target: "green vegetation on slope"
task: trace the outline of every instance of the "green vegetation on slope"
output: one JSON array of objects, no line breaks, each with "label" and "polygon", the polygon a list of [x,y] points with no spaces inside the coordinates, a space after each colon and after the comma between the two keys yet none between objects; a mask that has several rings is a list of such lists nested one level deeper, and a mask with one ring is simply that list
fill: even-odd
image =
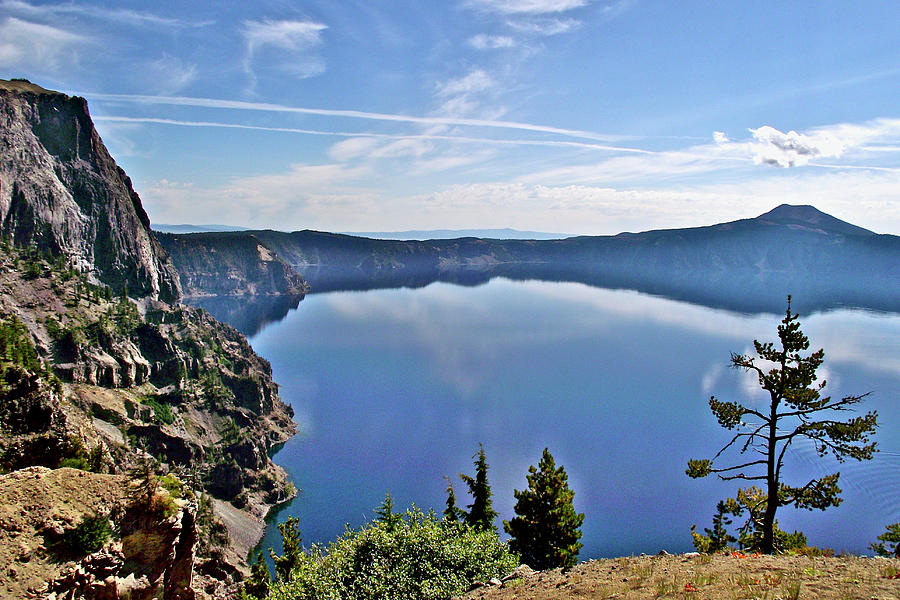
[{"label": "green vegetation on slope", "polygon": [[392,518],[379,518],[354,531],[349,531],[325,548],[314,546],[309,553],[299,553],[288,575],[269,587],[268,600],[367,600],[413,598],[425,600],[447,598],[465,592],[474,580],[484,581],[507,574],[518,564],[518,559],[493,531],[476,529],[465,524],[441,519],[432,512],[425,513],[414,507],[402,513],[392,513]]}]

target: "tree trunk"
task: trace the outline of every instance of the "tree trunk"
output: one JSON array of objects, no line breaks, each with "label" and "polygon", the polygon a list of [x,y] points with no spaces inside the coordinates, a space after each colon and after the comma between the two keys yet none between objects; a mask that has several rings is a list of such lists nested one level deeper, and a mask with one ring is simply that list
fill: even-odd
[{"label": "tree trunk", "polygon": [[770,486],[766,508],[763,519],[763,535],[759,550],[763,554],[773,554],[775,549],[774,540],[774,525],[776,512],[778,505],[777,489],[774,489]]},{"label": "tree trunk", "polygon": [[[779,505],[778,498],[779,485],[778,468],[776,461],[777,437],[777,410],[781,397],[780,393],[771,395],[770,414],[768,424],[767,457],[767,497],[766,508],[763,519],[763,536],[759,550],[762,554],[774,554],[774,525],[776,512]],[[784,354],[782,354],[782,373],[784,372],[785,366]]]}]

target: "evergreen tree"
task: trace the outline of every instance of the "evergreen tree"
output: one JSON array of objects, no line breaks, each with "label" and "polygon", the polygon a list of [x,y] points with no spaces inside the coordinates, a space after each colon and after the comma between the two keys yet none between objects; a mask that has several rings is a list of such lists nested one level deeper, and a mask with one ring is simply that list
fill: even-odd
[{"label": "evergreen tree", "polygon": [[244,583],[242,587],[243,597],[247,596],[258,599],[264,599],[268,594],[271,582],[271,575],[267,564],[261,552],[257,556],[256,561],[252,564],[249,578]]},{"label": "evergreen tree", "polygon": [[513,490],[516,501],[514,509],[518,516],[509,521],[504,521],[504,530],[511,535],[510,548],[521,555],[522,562],[538,570],[560,567],[570,567],[576,565],[578,552],[583,545],[578,541],[582,535],[580,528],[586,516],[582,513],[576,513],[573,504],[574,493],[568,486],[567,475],[563,466],[557,467],[549,450],[545,448],[538,467],[530,466],[526,476],[529,486],[523,491]]},{"label": "evergreen tree", "polygon": [[448,484],[446,491],[448,495],[446,503],[446,507],[443,513],[446,520],[454,522],[459,522],[464,516],[464,512],[457,506],[455,494],[451,479],[446,476],[444,478]]},{"label": "evergreen tree", "polygon": [[494,521],[498,514],[492,507],[492,493],[487,477],[488,466],[483,446],[479,443],[479,452],[473,456],[476,473],[474,478],[464,474],[459,474],[463,481],[467,484],[469,491],[473,498],[472,504],[468,505],[469,510],[465,515],[465,522],[478,530],[488,530],[496,532]]},{"label": "evergreen tree", "polygon": [[394,512],[394,502],[390,493],[388,492],[384,500],[379,507],[375,509],[376,516],[376,520],[386,523],[388,527],[388,530],[393,530],[402,520],[402,515]]},{"label": "evergreen tree", "polygon": [[[700,552],[712,554],[728,548],[733,541],[742,549],[759,549],[763,535],[763,525],[767,499],[766,493],[756,486],[738,489],[736,497],[720,501],[717,505],[717,513],[713,518],[713,530],[705,529],[705,535],[697,533],[695,524],[691,529],[694,546]],[[803,548],[808,544],[804,534],[799,531],[788,533],[779,528],[777,519],[773,525],[774,546],[781,551],[788,551]],[[733,521],[728,516],[740,517],[747,513],[748,519],[737,530],[737,538],[730,534],[727,528]]]},{"label": "evergreen tree", "polygon": [[[771,342],[764,343],[754,340],[756,356],[731,354],[732,367],[757,374],[759,384],[769,395],[768,407],[758,409],[735,402],[723,402],[711,396],[709,405],[719,424],[726,429],[738,431],[712,459],[690,459],[686,473],[693,478],[704,477],[714,473],[724,480],[760,481],[764,483],[764,498],[757,504],[765,509],[758,522],[760,534],[756,550],[770,554],[777,550],[775,519],[777,509],[782,506],[824,510],[841,502],[837,473],[811,479],[799,486],[789,486],[782,481],[782,469],[787,451],[794,442],[805,438],[812,442],[820,457],[830,453],[841,463],[848,457],[859,461],[872,459],[877,443],[868,441],[877,426],[877,412],[840,420],[837,413],[849,410],[867,395],[848,396],[838,400],[820,396],[826,382],[816,383],[816,372],[824,359],[824,351],[820,349],[804,357],[801,353],[809,348],[809,341],[800,329],[797,315],[791,313],[791,299],[789,295],[786,314],[778,328],[780,350]],[[743,459],[728,467],[716,467],[713,462],[733,445],[741,455],[749,453],[752,460]]]},{"label": "evergreen tree", "polygon": [[876,537],[880,541],[872,544],[869,547],[879,556],[887,557],[892,556],[900,558],[900,522],[887,525],[885,533]]},{"label": "evergreen tree", "polygon": [[273,550],[270,547],[269,552],[274,564],[276,577],[280,581],[286,581],[290,579],[291,571],[300,564],[303,554],[301,543],[302,542],[301,533],[299,527],[299,518],[295,517],[290,517],[284,522],[277,525],[282,538],[282,550],[283,554],[280,556],[275,555]]}]

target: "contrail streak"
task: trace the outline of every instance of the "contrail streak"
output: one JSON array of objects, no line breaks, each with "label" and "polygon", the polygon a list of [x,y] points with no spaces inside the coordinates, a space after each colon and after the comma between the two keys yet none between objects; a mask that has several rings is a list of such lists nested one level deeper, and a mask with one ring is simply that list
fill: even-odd
[{"label": "contrail streak", "polygon": [[240,110],[290,113],[396,122],[403,122],[427,125],[448,125],[499,128],[548,133],[570,137],[603,141],[615,141],[632,138],[628,136],[617,136],[510,121],[460,118],[444,117],[424,117],[359,111],[286,106],[277,104],[203,98],[121,94],[98,94],[74,92],[74,94],[97,100],[151,104],[159,104]]},{"label": "contrail streak", "polygon": [[654,155],[658,152],[635,148],[578,142],[543,140],[516,140],[432,134],[417,134],[413,135],[358,132],[328,131],[294,128],[272,127],[204,121],[191,121],[146,117],[102,116],[94,116],[92,120],[101,122],[138,123],[161,124],[178,126],[240,129],[292,133],[311,135],[343,137],[363,137],[381,139],[408,140],[435,140],[502,145],[515,145],[565,147],[571,147],[606,151]]}]

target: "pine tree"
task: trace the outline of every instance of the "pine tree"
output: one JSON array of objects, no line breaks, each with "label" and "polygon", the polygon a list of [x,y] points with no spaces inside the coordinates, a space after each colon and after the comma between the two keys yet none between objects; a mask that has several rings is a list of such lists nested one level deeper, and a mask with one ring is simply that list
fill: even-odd
[{"label": "pine tree", "polygon": [[900,558],[900,522],[887,525],[885,533],[876,537],[880,542],[872,543],[869,547],[879,556],[887,557],[892,556]]},{"label": "pine tree", "polygon": [[257,556],[256,561],[252,564],[250,576],[244,583],[242,589],[244,595],[252,598],[263,599],[268,595],[269,589],[271,582],[271,575],[267,564],[261,552]]},{"label": "pine tree", "polygon": [[530,487],[522,491],[514,490],[516,501],[514,509],[518,516],[509,521],[504,521],[504,530],[511,535],[510,548],[521,555],[522,562],[538,570],[560,567],[570,567],[576,565],[578,552],[583,545],[578,541],[582,535],[580,528],[585,518],[584,513],[576,513],[573,503],[574,492],[568,487],[567,475],[563,466],[557,467],[549,450],[545,448],[537,468],[530,466],[526,478]]},{"label": "pine tree", "polygon": [[299,518],[295,517],[290,517],[284,522],[277,525],[282,538],[282,550],[283,554],[278,557],[270,547],[269,552],[274,564],[276,577],[280,581],[286,581],[290,579],[291,571],[301,563],[303,553],[301,544],[302,540],[299,525]]},{"label": "pine tree", "polygon": [[466,483],[473,498],[473,503],[468,506],[469,510],[465,515],[465,522],[476,529],[483,530],[488,530],[496,532],[494,521],[498,514],[492,507],[492,493],[487,477],[488,466],[483,445],[479,443],[479,452],[473,456],[476,473],[474,478],[464,474],[460,474],[461,479]]},{"label": "pine tree", "polygon": [[[731,354],[732,367],[757,374],[759,386],[769,394],[768,406],[760,409],[735,402],[723,402],[711,396],[709,405],[719,424],[726,429],[738,431],[712,459],[691,459],[686,474],[694,479],[715,473],[723,480],[759,481],[764,483],[763,496],[757,504],[765,509],[758,522],[759,539],[756,549],[766,554],[777,550],[775,518],[778,507],[792,505],[798,508],[824,510],[841,502],[837,473],[810,479],[802,485],[790,486],[782,481],[782,470],[786,453],[793,443],[804,438],[810,440],[821,458],[830,453],[841,463],[848,457],[859,461],[872,459],[877,444],[869,440],[877,425],[877,413],[873,412],[843,420],[837,418],[837,413],[848,411],[868,395],[848,396],[838,400],[821,396],[826,381],[816,384],[816,372],[824,360],[824,351],[820,349],[804,357],[801,353],[809,348],[809,341],[800,329],[797,315],[791,313],[791,299],[789,295],[786,314],[778,328],[780,350],[771,342],[764,343],[754,340],[756,356]],[[749,453],[752,460],[742,459],[732,466],[716,467],[713,462],[733,445],[741,455]]]},{"label": "pine tree", "polygon": [[458,522],[465,516],[463,511],[457,506],[455,494],[451,479],[446,476],[444,478],[448,484],[446,491],[448,495],[446,503],[446,507],[443,512],[445,520],[459,523]]},{"label": "pine tree", "polygon": [[402,514],[394,513],[394,502],[390,493],[388,491],[384,500],[379,507],[375,509],[376,516],[376,520],[383,522],[387,524],[388,530],[392,531],[402,520]]}]

